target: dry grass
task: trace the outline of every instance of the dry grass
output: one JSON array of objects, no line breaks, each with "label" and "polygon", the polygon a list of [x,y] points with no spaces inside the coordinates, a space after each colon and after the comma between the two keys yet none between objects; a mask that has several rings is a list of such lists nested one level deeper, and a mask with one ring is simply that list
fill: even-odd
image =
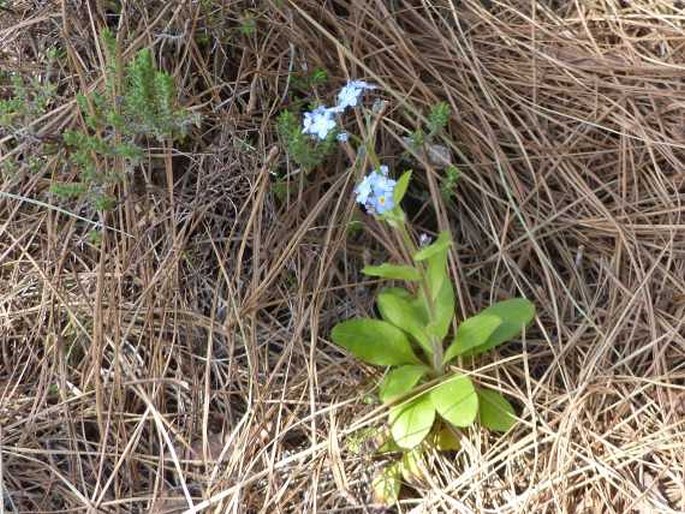
[{"label": "dry grass", "polygon": [[[354,211],[346,157],[335,158],[303,180],[275,145],[274,118],[284,106],[293,72],[320,66],[330,71],[332,84],[319,92],[329,96],[348,76],[380,83],[391,105],[377,141],[380,154],[397,166],[403,139],[433,102],[447,100],[455,112],[445,141],[463,172],[455,202],[445,202],[437,192],[440,170],[417,163],[414,170],[429,195],[415,205],[416,226],[428,231],[450,227],[458,243],[450,259],[461,313],[469,314],[495,300],[523,293],[537,303],[539,317],[522,344],[511,343],[479,370],[482,378],[516,398],[521,422],[503,437],[467,430],[461,452],[430,458],[430,479],[412,488],[399,512],[531,512],[644,513],[685,511],[685,221],[683,217],[685,153],[685,10],[660,1],[343,1],[176,2],[127,2],[120,17],[106,11],[107,2],[16,2],[0,12],[0,67],[59,82],[59,97],[47,113],[18,134],[0,133],[0,160],[22,162],[79,121],[73,95],[103,83],[95,33],[106,23],[119,27],[128,54],[149,45],[162,65],[174,73],[184,102],[202,114],[203,124],[177,149],[151,148],[156,157],[138,171],[142,186],[123,188],[100,247],[87,242],[93,213],[77,205],[59,211],[47,191],[53,176],[65,173],[62,154],[46,155],[41,172],[3,173],[0,200],[0,488],[5,512],[179,512],[194,505],[192,512],[371,512],[369,484],[377,458],[348,451],[345,435],[362,426],[381,427],[382,411],[362,401],[378,377],[332,347],[327,334],[337,320],[372,310],[373,284],[363,283],[357,269],[366,260],[383,258],[386,235],[370,219],[364,235],[349,235],[344,227]],[[292,173],[291,195],[279,202],[270,188],[274,171]],[[52,44],[65,49],[65,60],[47,72],[42,56]],[[248,9],[257,25],[253,34],[240,32]]]}]

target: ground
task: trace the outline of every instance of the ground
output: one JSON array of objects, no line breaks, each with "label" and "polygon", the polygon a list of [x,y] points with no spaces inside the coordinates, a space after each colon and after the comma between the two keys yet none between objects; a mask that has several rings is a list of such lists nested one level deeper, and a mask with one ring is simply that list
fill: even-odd
[{"label": "ground", "polygon": [[[428,454],[424,479],[406,485],[392,512],[605,513],[685,512],[685,256],[684,231],[685,96],[683,92],[685,9],[677,2],[440,0],[371,2],[314,0],[93,2],[20,0],[0,2],[0,359],[0,492],[6,512],[378,512],[369,483],[384,460],[360,434],[382,430],[386,413],[374,396],[380,370],[359,363],[332,343],[329,333],[336,322],[357,315],[372,315],[378,283],[359,273],[364,264],[403,259],[386,227],[355,205],[349,152],[337,145],[313,166],[298,166],[277,129],[279,114],[332,96],[350,78],[378,84],[372,95],[388,102],[376,132],[375,149],[394,173],[412,167],[414,180],[404,204],[416,233],[449,230],[456,242],[449,256],[459,320],[505,297],[526,296],[537,305],[536,321],[522,336],[479,361],[474,375],[505,393],[515,405],[518,421],[505,435],[474,427],[462,431],[459,451]],[[152,113],[130,108],[126,122],[96,113],[121,113],[136,102],[125,74],[144,48],[173,84],[173,107],[160,101]],[[430,143],[441,159],[420,159],[408,152],[408,140],[440,101],[449,105],[449,121]],[[348,119],[350,133],[365,128],[362,115]],[[151,131],[145,116],[166,120]],[[167,91],[160,77],[151,98]],[[116,39],[108,50],[105,29]]]}]

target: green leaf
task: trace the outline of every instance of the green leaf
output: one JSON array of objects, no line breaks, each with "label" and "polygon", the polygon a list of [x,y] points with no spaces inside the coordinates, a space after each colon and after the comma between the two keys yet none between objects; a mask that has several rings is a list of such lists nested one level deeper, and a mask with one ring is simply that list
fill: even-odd
[{"label": "green leaf", "polygon": [[493,431],[505,432],[509,430],[516,422],[514,409],[510,402],[498,392],[493,390],[478,388],[477,393],[480,406],[478,418],[481,425]]},{"label": "green leaf", "polygon": [[398,500],[401,487],[401,475],[399,463],[395,463],[380,469],[374,477],[372,481],[373,499],[374,503],[386,506],[393,506]]},{"label": "green leaf", "polygon": [[368,363],[383,366],[387,366],[407,364],[416,364],[421,363],[413,351],[406,335],[400,329],[384,321],[366,318],[359,318],[338,323],[333,329],[331,335],[333,341],[340,346],[348,350],[361,360]]},{"label": "green leaf", "polygon": [[421,249],[414,254],[413,259],[417,262],[423,261],[437,254],[442,252],[446,253],[452,243],[451,237],[449,232],[443,231],[433,243]]},{"label": "green leaf", "polygon": [[431,107],[431,110],[428,116],[428,126],[431,134],[433,134],[446,126],[449,120],[451,112],[450,106],[447,102],[441,101]]},{"label": "green leaf", "polygon": [[419,272],[415,267],[407,265],[396,265],[388,263],[385,263],[377,266],[366,266],[362,269],[362,273],[366,275],[386,278],[410,281],[417,281],[421,279],[421,276]]},{"label": "green leaf", "polygon": [[[419,299],[427,316],[430,321],[427,328],[429,334],[440,340],[444,338],[449,330],[454,314],[455,299],[453,287],[447,272],[447,254],[450,242],[447,233],[443,232],[440,237],[448,237],[446,245],[442,244],[438,245],[441,249],[433,252],[427,257],[427,282],[428,296],[425,290],[419,291]],[[433,244],[439,244],[441,238]]]},{"label": "green leaf", "polygon": [[460,440],[457,437],[453,430],[446,426],[442,426],[434,435],[432,439],[432,443],[435,448],[440,451],[455,451],[461,448]]},{"label": "green leaf", "polygon": [[384,293],[389,293],[408,301],[413,309],[421,324],[425,326],[428,322],[428,316],[425,304],[425,299],[420,296],[422,295],[416,296],[406,289],[401,287],[390,287],[386,288],[383,288],[379,294]]},{"label": "green leaf", "polygon": [[471,425],[476,418],[478,411],[478,399],[475,390],[471,381],[466,375],[454,374],[446,379],[434,389],[430,391],[430,397],[433,405],[437,411],[442,417],[453,425],[459,427],[465,427]]},{"label": "green leaf", "polygon": [[413,303],[414,297],[411,292],[404,288],[400,287],[388,287],[382,289],[380,293],[389,293],[409,301]]},{"label": "green leaf", "polygon": [[391,432],[396,443],[401,447],[405,449],[411,449],[419,445],[430,431],[435,418],[435,410],[429,394],[425,393],[418,397],[392,408],[389,413],[389,421]]},{"label": "green leaf", "polygon": [[379,387],[379,398],[384,404],[403,396],[413,389],[416,384],[426,375],[428,368],[422,365],[406,365],[394,369],[388,372]]},{"label": "green leaf", "polygon": [[413,171],[409,170],[404,172],[398,180],[394,190],[393,196],[394,204],[397,205],[400,203],[407,191],[412,172]]},{"label": "green leaf", "polygon": [[380,312],[383,318],[397,327],[412,335],[429,355],[432,354],[432,350],[428,335],[424,326],[421,314],[410,301],[390,291],[385,290],[378,295],[377,304]]},{"label": "green leaf", "polygon": [[522,298],[516,298],[496,303],[479,313],[481,314],[498,316],[502,321],[502,324],[495,330],[484,344],[480,345],[465,353],[465,355],[477,355],[493,348],[519,335],[524,327],[528,325],[533,319],[535,315],[535,307],[533,303],[526,299]]},{"label": "green leaf", "polygon": [[448,347],[444,355],[443,364],[447,363],[457,356],[463,354],[470,349],[485,344],[493,333],[502,323],[501,318],[492,314],[480,313],[461,322],[458,326],[454,342]]},{"label": "green leaf", "polygon": [[452,284],[449,280],[442,281],[442,283],[437,295],[433,300],[433,312],[431,321],[427,327],[427,331],[436,338],[441,341],[444,339],[448,332],[454,316],[455,300]]},{"label": "green leaf", "polygon": [[416,313],[419,318],[424,326],[428,326],[429,318],[425,296],[420,292],[419,295],[415,297],[410,297],[410,302]]},{"label": "green leaf", "polygon": [[435,299],[439,295],[442,285],[449,280],[449,277],[447,269],[447,251],[436,253],[427,260],[427,275],[428,285],[432,298]]},{"label": "green leaf", "polygon": [[393,208],[384,212],[380,216],[380,218],[388,223],[392,228],[398,229],[403,226],[406,222],[406,215],[402,209],[400,205],[395,205]]},{"label": "green leaf", "polygon": [[419,447],[411,451],[404,453],[400,462],[400,468],[401,474],[405,481],[410,484],[419,485],[425,482],[426,478],[426,470],[427,468],[424,456],[423,448]]},{"label": "green leaf", "polygon": [[402,450],[393,439],[392,435],[388,430],[387,434],[383,434],[383,438],[380,438],[381,442],[375,452],[376,454],[397,453],[402,451]]}]

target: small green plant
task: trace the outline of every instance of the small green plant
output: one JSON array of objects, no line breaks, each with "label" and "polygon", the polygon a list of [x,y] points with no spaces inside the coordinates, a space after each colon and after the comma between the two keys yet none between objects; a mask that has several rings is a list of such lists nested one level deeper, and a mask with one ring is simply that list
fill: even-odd
[{"label": "small green plant", "polygon": [[29,125],[32,121],[41,116],[46,112],[50,103],[56,95],[55,85],[49,82],[44,82],[34,79],[26,83],[18,73],[11,73],[10,78],[12,95],[8,99],[0,100],[0,127],[16,131]]},{"label": "small green plant", "polygon": [[[411,256],[411,262],[389,262],[363,267],[364,275],[394,282],[380,291],[375,301],[381,318],[356,318],[337,323],[331,331],[332,341],[362,361],[384,369],[384,376],[378,387],[378,398],[388,409],[389,435],[378,451],[399,452],[400,458],[386,466],[375,478],[372,485],[376,498],[383,503],[395,503],[399,494],[402,479],[409,481],[421,475],[425,449],[452,450],[459,447],[458,431],[477,422],[490,430],[502,432],[509,430],[515,422],[514,407],[500,393],[475,382],[472,375],[463,370],[462,366],[518,335],[534,319],[535,307],[528,299],[516,298],[495,303],[481,312],[458,323],[455,331],[455,301],[454,286],[448,272],[448,255],[453,242],[449,232],[441,232],[433,242],[425,235],[416,240],[412,237],[409,225],[401,204],[410,183],[412,172],[407,170],[396,179],[391,179],[388,166],[382,165],[374,152],[371,135],[368,141],[360,141],[355,165],[370,160],[374,169],[355,187],[356,200],[370,214],[396,231],[403,246],[399,254]],[[356,106],[363,91],[375,88],[366,82],[352,81],[339,93],[337,106],[330,108],[320,107],[306,114],[301,132],[323,142],[338,130],[334,116]],[[448,104],[438,104],[429,115],[429,136],[444,127],[449,117]],[[369,128],[380,125],[367,116]],[[459,171],[452,170],[454,181]]]},{"label": "small green plant", "polygon": [[378,216],[400,232],[413,261],[410,265],[387,263],[365,267],[362,271],[366,275],[408,283],[406,287],[390,287],[382,289],[377,298],[377,306],[382,319],[363,318],[344,321],[333,327],[332,338],[336,343],[367,363],[390,367],[379,387],[379,396],[382,402],[392,406],[389,412],[389,422],[393,438],[400,448],[413,449],[424,440],[433,426],[436,416],[455,427],[468,427],[480,416],[481,424],[494,430],[506,430],[514,423],[513,409],[499,393],[481,387],[477,389],[468,375],[449,371],[449,366],[460,358],[475,357],[515,337],[532,320],[535,310],[531,302],[521,298],[496,303],[475,316],[463,320],[444,346],[455,317],[454,289],[447,272],[447,258],[452,242],[448,232],[442,232],[433,243],[422,247],[416,246],[406,227],[406,217],[399,207],[410,177],[410,172],[405,172],[393,188],[393,207]]},{"label": "small green plant", "polygon": [[14,120],[19,117],[24,117],[27,113],[27,107],[30,103],[23,81],[19,75],[14,74],[10,77],[13,91],[13,95],[8,99],[4,100],[0,100],[0,126],[5,127],[12,127]]},{"label": "small green plant", "polygon": [[324,85],[328,82],[329,78],[328,72],[322,68],[315,68],[309,72],[293,73],[291,80],[291,87],[293,91],[306,94],[317,87]]},{"label": "small green plant", "polygon": [[0,139],[6,136],[10,136],[4,144],[7,149],[13,149],[21,142],[29,139],[32,144],[42,148],[36,148],[36,155],[31,155],[20,162],[14,155],[1,160],[0,172],[8,176],[13,176],[22,168],[27,169],[34,174],[41,171],[45,163],[44,157],[50,153],[50,147],[32,136],[31,125],[47,113],[56,96],[56,85],[48,80],[28,79],[17,73],[5,72],[0,71],[0,86],[6,85],[6,91],[10,92],[4,99],[0,99]]},{"label": "small green plant", "polygon": [[336,146],[336,139],[333,133],[328,134],[324,139],[318,140],[314,140],[303,132],[298,115],[291,111],[284,111],[279,116],[277,120],[277,128],[279,135],[288,154],[297,165],[308,171],[321,164]]},{"label": "small green plant", "polygon": [[102,231],[98,229],[94,229],[88,232],[88,242],[94,246],[99,246],[102,242]]},{"label": "small green plant", "polygon": [[256,21],[254,13],[249,10],[244,11],[240,20],[240,31],[243,35],[248,36],[252,35],[256,30]]},{"label": "small green plant", "polygon": [[[399,205],[408,186],[411,172],[406,172],[395,182],[374,171],[372,183],[358,187],[358,195],[364,196],[366,190],[392,194],[392,199],[377,195],[373,209],[377,217],[399,231],[412,263],[386,263],[365,267],[362,271],[365,275],[406,283],[405,287],[386,287],[379,292],[376,303],[382,319],[360,318],[340,322],[334,327],[331,336],[334,342],[364,362],[387,369],[378,391],[381,402],[388,406],[388,421],[392,440],[403,456],[400,462],[391,464],[374,485],[386,491],[390,502],[394,501],[410,454],[412,463],[429,446],[444,450],[450,433],[478,422],[484,427],[496,431],[507,431],[515,422],[513,406],[498,392],[475,383],[469,374],[452,369],[452,364],[466,362],[517,336],[533,319],[536,310],[531,302],[522,298],[502,301],[459,323],[455,332],[449,335],[455,319],[454,288],[448,275],[447,260],[452,241],[448,232],[442,232],[432,244],[418,246],[410,236],[405,215]],[[391,205],[390,209],[380,210],[380,204]],[[370,199],[362,198],[367,206]]]},{"label": "small green plant", "polygon": [[[326,84],[329,79],[328,73],[323,68],[316,68],[308,72],[296,73],[291,76],[291,95],[292,103],[289,110],[281,112],[277,119],[277,131],[283,147],[292,160],[306,172],[321,164],[332,152],[335,148],[336,138],[340,133],[336,130],[326,130],[325,137],[311,137],[313,133],[302,127],[299,111],[307,104],[307,96],[318,86]],[[314,113],[326,110],[322,105],[311,109],[305,115],[305,119],[312,117]],[[330,128],[336,124],[328,119]]]},{"label": "small green plant", "polygon": [[141,49],[127,68],[125,88],[121,108],[117,117],[114,109],[110,109],[112,124],[119,123],[124,134],[131,136],[152,136],[159,141],[178,139],[184,137],[195,120],[187,111],[176,107],[176,93],[173,79],[170,74],[156,69],[149,49]]},{"label": "small green plant", "polygon": [[454,190],[457,184],[460,175],[460,171],[455,165],[450,165],[444,170],[445,174],[440,184],[440,190],[441,194],[446,200],[452,198],[456,192]]},{"label": "small green plant", "polygon": [[448,148],[436,142],[447,126],[451,113],[450,105],[446,102],[439,102],[432,106],[428,116],[428,122],[424,128],[419,127],[406,139],[409,149],[409,153],[415,156],[426,157],[428,161],[437,165],[445,171],[440,181],[440,192],[444,199],[448,200],[454,197],[455,189],[460,173],[459,169],[451,163],[450,152]]},{"label": "small green plant", "polygon": [[101,34],[107,61],[104,93],[96,92],[90,95],[77,95],[77,101],[86,125],[85,129],[65,131],[64,142],[69,149],[69,160],[79,172],[79,179],[68,184],[54,183],[51,188],[52,193],[62,197],[80,197],[86,194],[94,207],[99,210],[110,210],[115,204],[115,198],[108,192],[112,186],[122,182],[128,171],[144,156],[143,139],[150,138],[160,141],[172,141],[183,138],[197,119],[186,110],[178,107],[173,78],[167,73],[156,69],[149,49],[141,49],[126,66],[122,66],[115,36],[107,29]]},{"label": "small green plant", "polygon": [[449,118],[451,114],[451,110],[447,102],[439,102],[432,107],[428,116],[428,123],[425,130],[420,127],[413,131],[410,136],[411,149],[415,151],[427,143],[432,143],[434,139],[440,132],[446,128]]},{"label": "small green plant", "polygon": [[428,138],[431,138],[437,134],[446,127],[451,114],[451,110],[449,104],[446,102],[439,102],[432,107],[428,117]]}]

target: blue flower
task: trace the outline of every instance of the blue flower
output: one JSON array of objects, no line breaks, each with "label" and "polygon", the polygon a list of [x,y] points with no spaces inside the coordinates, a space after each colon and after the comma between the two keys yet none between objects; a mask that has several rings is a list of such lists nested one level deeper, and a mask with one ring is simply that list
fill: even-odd
[{"label": "blue flower", "polygon": [[364,178],[362,182],[355,188],[356,197],[356,201],[361,204],[365,206],[368,201],[370,195],[371,197],[373,190],[373,185],[375,178],[375,172]]},{"label": "blue flower", "polygon": [[390,210],[394,207],[393,193],[393,189],[389,189],[388,191],[374,196],[373,201],[370,207],[370,212],[380,214]]},{"label": "blue flower", "polygon": [[373,171],[363,179],[361,183],[355,188],[356,197],[356,201],[364,206],[370,214],[382,214],[390,210],[394,207],[394,190],[397,182],[387,177],[388,171],[387,166],[382,166],[377,170]]},{"label": "blue flower", "polygon": [[375,89],[376,86],[363,81],[355,80],[353,81],[349,81],[341,90],[338,95],[338,100],[337,104],[334,108],[338,113],[348,107],[354,107],[357,105],[359,98],[364,90]]},{"label": "blue flower", "polygon": [[337,140],[340,142],[347,142],[349,138],[349,134],[346,132],[340,132],[337,136]]},{"label": "blue flower", "polygon": [[309,134],[316,136],[320,140],[324,140],[330,131],[336,127],[336,121],[334,118],[334,110],[324,106],[320,106],[309,112],[304,114],[303,128],[302,133]]}]

